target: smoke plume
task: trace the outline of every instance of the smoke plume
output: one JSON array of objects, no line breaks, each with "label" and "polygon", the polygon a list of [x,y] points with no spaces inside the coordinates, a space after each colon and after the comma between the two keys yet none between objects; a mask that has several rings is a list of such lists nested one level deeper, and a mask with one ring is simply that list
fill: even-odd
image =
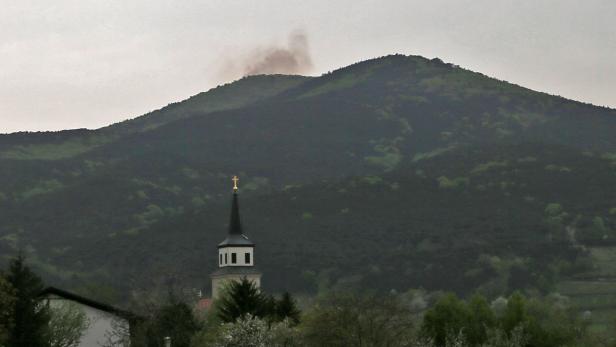
[{"label": "smoke plume", "polygon": [[251,75],[266,74],[302,74],[310,72],[313,66],[309,48],[307,35],[302,31],[293,31],[288,38],[288,42],[286,46],[276,46],[258,47],[242,57],[235,60],[229,59],[225,59],[225,65],[220,71],[219,76],[221,79],[228,80]]}]

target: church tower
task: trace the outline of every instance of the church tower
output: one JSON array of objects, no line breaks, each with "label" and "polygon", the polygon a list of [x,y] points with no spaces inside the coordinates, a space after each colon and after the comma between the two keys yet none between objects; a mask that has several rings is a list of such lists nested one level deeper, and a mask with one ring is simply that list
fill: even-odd
[{"label": "church tower", "polygon": [[214,300],[218,298],[226,282],[235,281],[240,281],[245,278],[253,282],[258,287],[260,287],[261,278],[261,274],[255,267],[254,251],[255,245],[247,236],[243,234],[239,211],[238,196],[238,179],[236,175],[232,179],[234,183],[228,236],[225,240],[218,244],[218,269],[211,274],[212,286],[212,299]]}]

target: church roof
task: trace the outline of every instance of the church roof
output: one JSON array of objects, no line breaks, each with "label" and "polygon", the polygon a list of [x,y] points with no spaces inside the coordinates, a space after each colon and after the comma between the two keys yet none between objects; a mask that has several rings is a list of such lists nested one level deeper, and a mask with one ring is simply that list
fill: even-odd
[{"label": "church roof", "polygon": [[249,246],[254,247],[254,243],[249,240],[247,236],[243,234],[239,211],[238,195],[236,191],[234,191],[232,201],[230,220],[229,227],[228,236],[225,240],[218,244],[218,247],[239,246]]},{"label": "church roof", "polygon": [[253,242],[248,239],[248,237],[242,234],[243,235],[229,235],[225,240],[218,244],[218,247],[239,246],[247,246],[254,247],[255,245]]},{"label": "church roof", "polygon": [[229,235],[242,235],[242,229],[240,217],[239,212],[239,208],[238,195],[236,191],[233,194],[231,211],[229,229]]}]

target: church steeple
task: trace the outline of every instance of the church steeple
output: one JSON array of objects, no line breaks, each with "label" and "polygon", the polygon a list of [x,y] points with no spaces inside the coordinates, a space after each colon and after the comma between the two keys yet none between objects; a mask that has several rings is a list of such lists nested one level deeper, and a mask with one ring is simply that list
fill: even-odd
[{"label": "church steeple", "polygon": [[255,244],[243,233],[239,210],[238,185],[239,178],[235,176],[231,179],[234,183],[228,233],[226,239],[222,242],[218,244],[218,270],[211,274],[212,282],[212,297],[217,298],[225,282],[247,278],[260,287],[261,273],[255,268],[254,253]]},{"label": "church steeple", "polygon": [[254,244],[243,233],[241,222],[239,209],[239,205],[238,190],[239,190],[238,183],[239,179],[237,176],[233,176],[232,180],[234,184],[233,189],[232,201],[231,210],[228,233],[228,237],[222,242],[218,246],[219,248],[223,247],[234,246],[250,246],[254,247]]},{"label": "church steeple", "polygon": [[236,188],[233,193],[231,211],[229,227],[229,235],[243,235],[242,229],[239,211],[238,194]]}]

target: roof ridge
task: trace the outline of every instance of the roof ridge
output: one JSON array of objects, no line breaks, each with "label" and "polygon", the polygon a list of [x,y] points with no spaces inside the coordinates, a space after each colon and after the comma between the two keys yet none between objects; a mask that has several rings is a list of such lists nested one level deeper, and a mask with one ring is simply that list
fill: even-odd
[{"label": "roof ridge", "polygon": [[42,297],[48,295],[54,295],[86,305],[105,312],[115,314],[124,318],[129,319],[140,318],[132,312],[126,310],[120,309],[109,304],[100,302],[92,299],[87,298],[77,294],[61,289],[51,286],[49,286],[42,290],[38,295],[38,297]]}]

